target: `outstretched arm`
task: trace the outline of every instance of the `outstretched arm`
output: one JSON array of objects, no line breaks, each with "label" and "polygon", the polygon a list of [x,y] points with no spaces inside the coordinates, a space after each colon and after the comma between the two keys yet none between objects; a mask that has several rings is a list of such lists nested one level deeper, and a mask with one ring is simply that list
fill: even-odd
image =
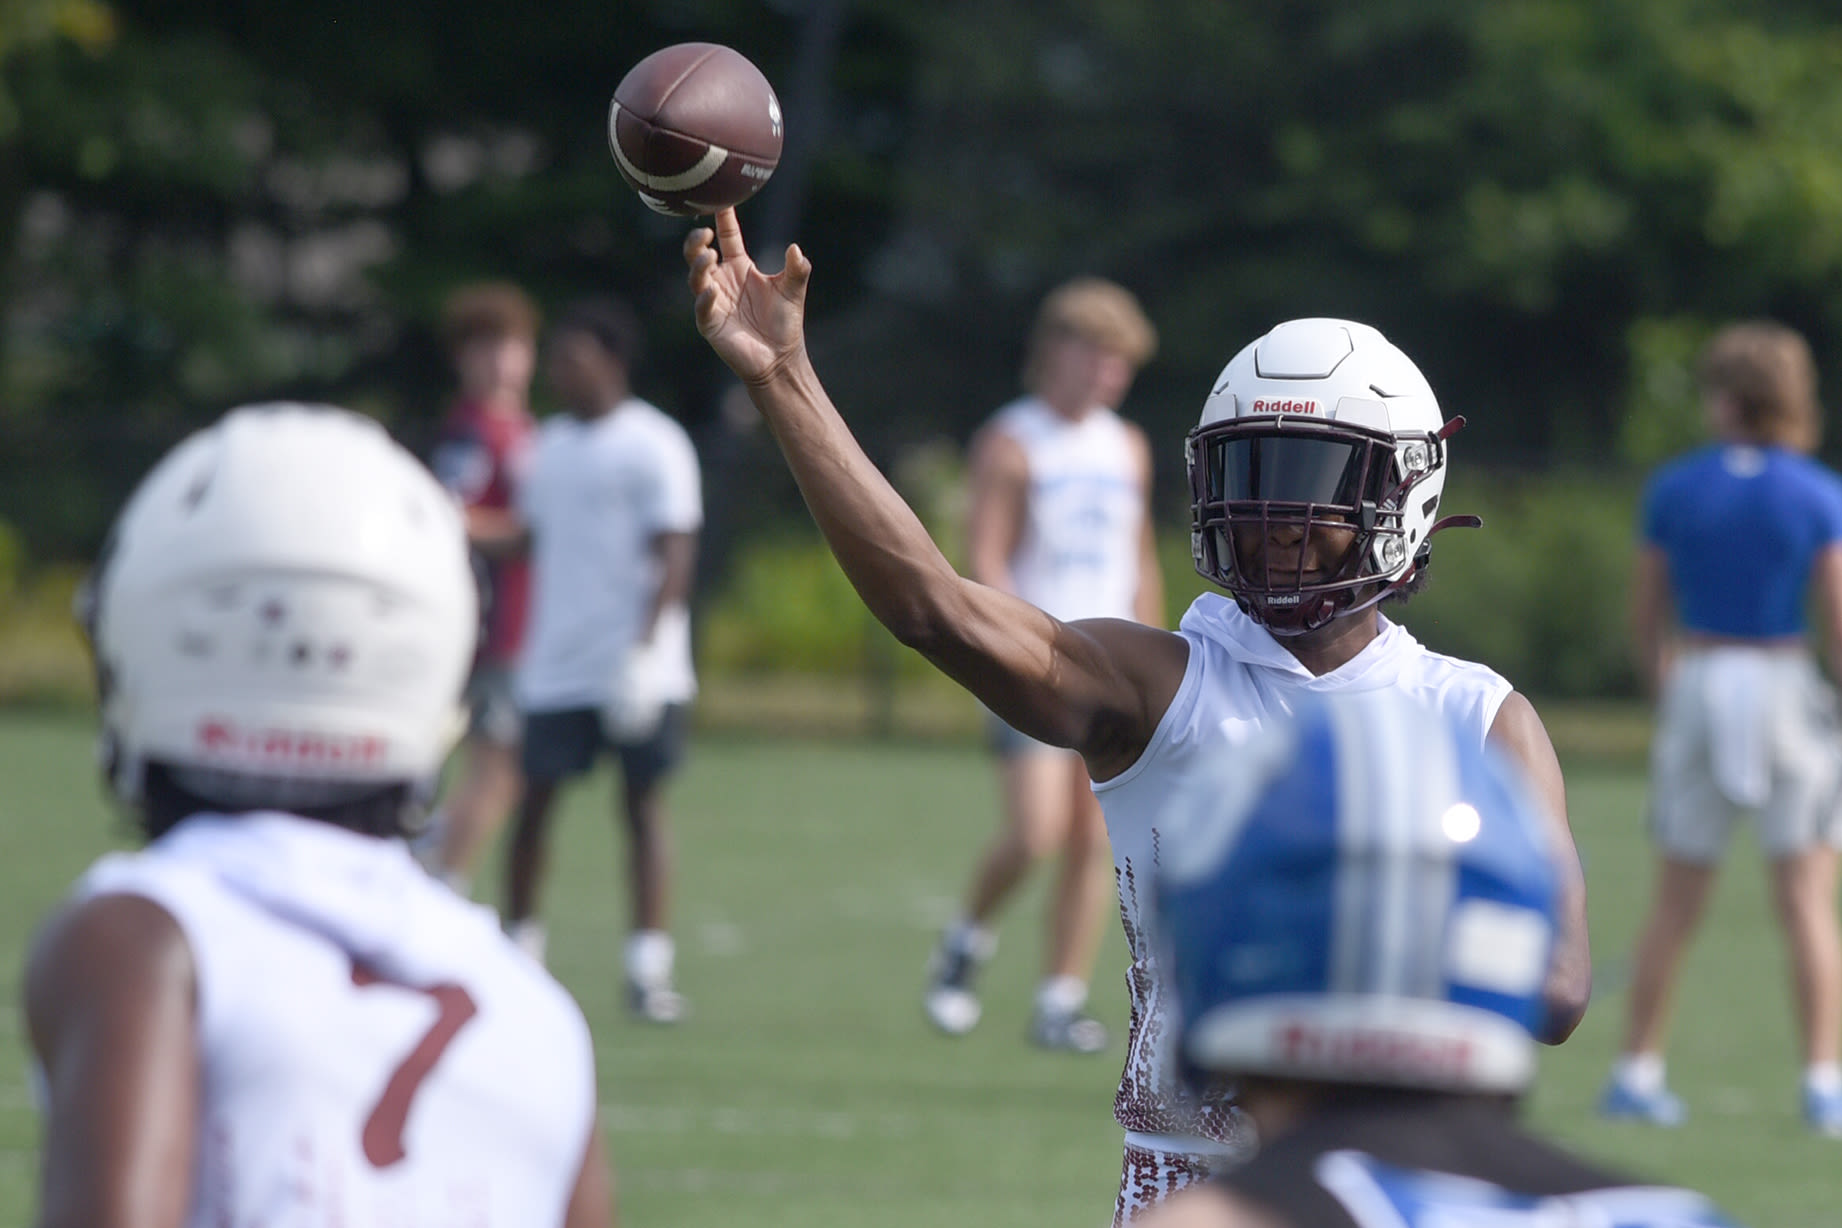
[{"label": "outstretched arm", "polygon": [[958,576],[911,510],[861,450],[818,379],[805,348],[802,311],[812,267],[797,246],[788,247],[784,272],[769,278],[752,265],[732,209],[717,214],[715,232],[701,228],[687,237],[685,252],[700,331],[748,389],[785,455],[809,508],[842,568],[872,613],[903,643],[915,648],[1014,727],[1040,740],[1080,751],[1096,779],[1108,779],[1132,763],[1146,744],[1184,676],[1188,646],[1179,637],[1118,619],[1062,623],[1019,599]]},{"label": "outstretched arm", "polygon": [[1535,709],[1521,693],[1512,692],[1499,710],[1488,736],[1521,765],[1551,822],[1555,855],[1561,876],[1558,932],[1548,980],[1544,993],[1548,1014],[1537,1037],[1545,1043],[1558,1045],[1572,1033],[1586,1011],[1591,995],[1592,976],[1584,874],[1567,816],[1564,779],[1550,739]]}]

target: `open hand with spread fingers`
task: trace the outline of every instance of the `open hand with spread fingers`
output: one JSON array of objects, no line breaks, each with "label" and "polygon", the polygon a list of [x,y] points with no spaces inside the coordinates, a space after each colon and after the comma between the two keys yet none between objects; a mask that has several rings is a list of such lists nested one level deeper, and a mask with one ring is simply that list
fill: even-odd
[{"label": "open hand with spread fingers", "polygon": [[762,273],[748,254],[734,209],[723,209],[714,216],[715,229],[700,228],[691,232],[683,246],[699,331],[738,377],[751,386],[765,384],[785,368],[804,347],[803,311],[812,266],[796,244],[788,246],[784,271],[771,277]]}]

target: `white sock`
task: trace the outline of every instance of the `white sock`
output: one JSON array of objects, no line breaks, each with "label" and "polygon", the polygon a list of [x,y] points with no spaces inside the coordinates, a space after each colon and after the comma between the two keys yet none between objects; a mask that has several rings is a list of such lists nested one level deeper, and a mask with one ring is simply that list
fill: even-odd
[{"label": "white sock", "polygon": [[995,952],[997,941],[997,934],[989,928],[967,919],[960,919],[947,930],[946,944],[950,949],[967,955],[980,962],[988,961]]},{"label": "white sock", "polygon": [[1662,1055],[1654,1053],[1620,1055],[1614,1066],[1613,1076],[1617,1082],[1628,1090],[1639,1095],[1652,1095],[1665,1089],[1666,1064]]},{"label": "white sock", "polygon": [[1819,1062],[1806,1066],[1803,1077],[1804,1087],[1810,1091],[1825,1095],[1834,1095],[1842,1092],[1842,1064],[1835,1062]]},{"label": "white sock", "polygon": [[625,962],[627,977],[642,988],[655,988],[669,985],[673,971],[675,948],[672,937],[663,930],[643,930],[633,932],[626,941]]},{"label": "white sock", "polygon": [[448,869],[441,869],[436,872],[436,877],[458,895],[464,898],[471,898],[471,876],[464,871]]},{"label": "white sock", "polygon": [[1088,996],[1088,984],[1080,978],[1066,975],[1048,977],[1040,983],[1036,996],[1036,1010],[1041,1014],[1055,1016],[1073,1015],[1084,1006]]}]

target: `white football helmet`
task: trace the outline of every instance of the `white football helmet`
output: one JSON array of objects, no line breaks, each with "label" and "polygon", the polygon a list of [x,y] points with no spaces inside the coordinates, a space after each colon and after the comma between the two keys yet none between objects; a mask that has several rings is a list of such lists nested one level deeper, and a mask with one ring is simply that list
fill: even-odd
[{"label": "white football helmet", "polygon": [[459,700],[477,632],[477,599],[460,512],[431,474],[373,421],[331,407],[276,404],[240,408],[182,442],[155,466],[126,503],[79,607],[97,659],[104,768],[122,798],[140,802],[144,767],[152,761],[217,787],[195,790],[224,803],[226,790],[326,806],[384,786],[432,780],[459,730]]},{"label": "white football helmet", "polygon": [[[1447,464],[1446,440],[1464,424],[1462,416],[1445,421],[1429,384],[1413,362],[1370,325],[1335,319],[1302,319],[1283,323],[1240,351],[1225,367],[1185,445],[1192,497],[1192,549],[1197,571],[1232,594],[1248,613],[1279,635],[1297,635],[1374,604],[1409,583],[1430,557],[1430,537],[1442,528],[1482,523],[1470,516],[1435,520]],[[1355,538],[1346,554],[1324,574],[1306,575],[1303,551],[1292,565],[1273,566],[1268,546],[1245,558],[1235,545],[1235,529],[1254,542],[1270,543],[1274,533],[1299,541],[1319,526],[1352,526]]]}]

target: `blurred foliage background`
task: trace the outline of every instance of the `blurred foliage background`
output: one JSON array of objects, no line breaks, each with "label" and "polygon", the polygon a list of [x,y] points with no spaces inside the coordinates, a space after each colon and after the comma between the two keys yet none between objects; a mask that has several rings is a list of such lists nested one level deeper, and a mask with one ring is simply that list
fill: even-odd
[{"label": "blurred foliage background", "polygon": [[1100,272],[1138,291],[1164,336],[1126,407],[1157,441],[1173,606],[1189,596],[1179,441],[1226,358],[1279,318],[1339,314],[1375,322],[1426,369],[1448,412],[1467,416],[1449,508],[1483,513],[1486,531],[1443,537],[1433,584],[1403,616],[1434,645],[1486,659],[1537,695],[1628,695],[1621,617],[1633,505],[1643,468],[1699,437],[1689,362],[1710,329],[1730,317],[1773,316],[1807,332],[1831,388],[1842,374],[1842,15],[1814,0],[1059,0],[1029,5],[1001,0],[551,0],[539,9],[455,0],[325,0],[310,7],[236,0],[0,0],[0,698],[71,695],[84,685],[64,614],[70,586],[135,477],[179,436],[237,402],[280,397],[334,400],[380,417],[413,446],[425,445],[450,391],[432,320],[447,290],[480,275],[521,280],[548,304],[611,288],[636,302],[653,331],[639,390],[685,419],[702,445],[711,513],[703,596],[705,665],[718,674],[788,669],[896,678],[916,668],[872,629],[819,548],[773,452],[726,399],[721,369],[694,335],[677,251],[685,225],[649,214],[619,182],[605,148],[605,104],[624,69],[657,46],[693,38],[734,44],[774,79],[789,118],[782,169],[742,218],[759,253],[797,237],[818,265],[810,312],[816,359],[861,437],[951,540],[957,445],[1015,386],[1024,333],[1041,293],[1072,273]]}]

